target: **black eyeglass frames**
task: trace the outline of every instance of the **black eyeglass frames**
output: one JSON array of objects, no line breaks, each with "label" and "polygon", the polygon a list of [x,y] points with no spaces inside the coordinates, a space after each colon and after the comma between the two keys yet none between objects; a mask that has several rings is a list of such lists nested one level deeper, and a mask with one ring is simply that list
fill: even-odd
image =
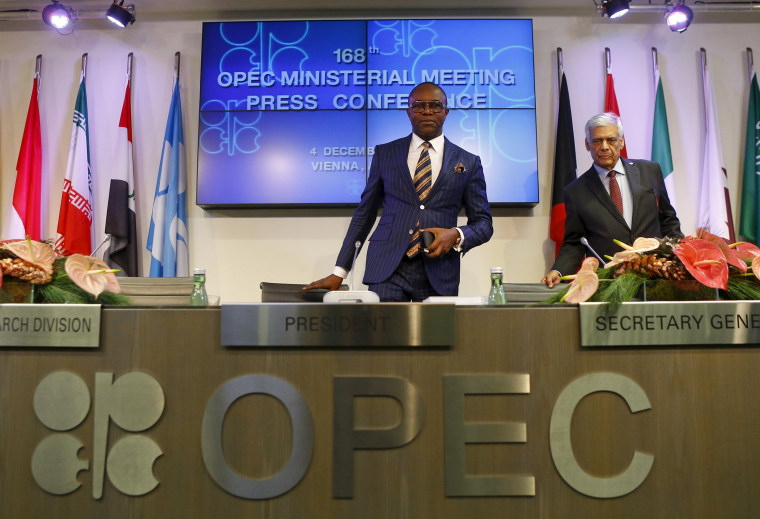
[{"label": "black eyeglass frames", "polygon": [[412,112],[417,113],[423,113],[427,108],[433,113],[440,113],[447,107],[440,101],[432,101],[430,102],[416,101],[410,105]]}]

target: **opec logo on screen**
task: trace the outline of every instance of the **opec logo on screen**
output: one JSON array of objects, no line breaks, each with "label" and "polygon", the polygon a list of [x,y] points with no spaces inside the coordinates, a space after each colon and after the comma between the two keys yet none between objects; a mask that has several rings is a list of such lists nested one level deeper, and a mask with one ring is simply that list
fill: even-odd
[{"label": "opec logo on screen", "polygon": [[491,205],[535,205],[538,201],[538,184],[532,20],[371,20],[203,23],[197,203],[207,208],[261,205],[331,206],[357,204],[368,174],[373,146],[409,135],[408,96],[414,85],[430,80],[444,88],[450,112],[443,132],[452,142],[481,157]]}]

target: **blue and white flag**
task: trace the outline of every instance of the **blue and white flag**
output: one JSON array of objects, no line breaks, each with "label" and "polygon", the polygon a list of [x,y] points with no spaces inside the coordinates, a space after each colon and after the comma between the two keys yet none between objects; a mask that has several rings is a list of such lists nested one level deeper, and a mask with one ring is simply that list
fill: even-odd
[{"label": "blue and white flag", "polygon": [[182,123],[179,83],[178,78],[175,82],[167,123],[157,180],[147,243],[147,248],[151,253],[150,277],[184,277],[189,275],[188,266],[188,240],[186,206],[186,163]]}]

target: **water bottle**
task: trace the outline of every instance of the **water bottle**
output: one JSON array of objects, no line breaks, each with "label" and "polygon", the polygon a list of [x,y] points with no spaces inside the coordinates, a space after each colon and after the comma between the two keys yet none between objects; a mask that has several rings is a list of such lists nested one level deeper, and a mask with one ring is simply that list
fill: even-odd
[{"label": "water bottle", "polygon": [[493,267],[490,269],[491,281],[491,288],[489,293],[488,302],[489,305],[502,305],[506,304],[506,297],[503,285],[503,267]]},{"label": "water bottle", "polygon": [[208,296],[205,287],[205,269],[201,268],[196,268],[194,271],[194,287],[190,297],[190,306],[208,306]]}]

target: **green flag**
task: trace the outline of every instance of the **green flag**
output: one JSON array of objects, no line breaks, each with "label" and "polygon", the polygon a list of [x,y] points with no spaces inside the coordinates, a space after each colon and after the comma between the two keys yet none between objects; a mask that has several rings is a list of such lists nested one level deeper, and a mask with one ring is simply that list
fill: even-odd
[{"label": "green flag", "polygon": [[747,122],[744,169],[741,211],[740,232],[747,240],[757,244],[760,240],[760,109],[760,91],[756,74],[753,69],[751,75]]},{"label": "green flag", "polygon": [[671,150],[667,117],[662,81],[658,71],[655,71],[655,87],[656,91],[653,124],[651,160],[659,163],[662,171],[667,191],[671,204],[677,211],[677,207]]}]

